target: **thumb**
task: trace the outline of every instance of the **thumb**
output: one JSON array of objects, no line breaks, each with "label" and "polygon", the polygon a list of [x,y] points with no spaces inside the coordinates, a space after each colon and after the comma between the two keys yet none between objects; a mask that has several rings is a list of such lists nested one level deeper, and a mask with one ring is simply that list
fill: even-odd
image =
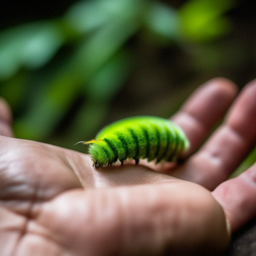
[{"label": "thumb", "polygon": [[6,101],[4,99],[0,98],[0,135],[9,137],[13,137],[13,131],[11,125],[12,120],[12,116],[10,108]]}]

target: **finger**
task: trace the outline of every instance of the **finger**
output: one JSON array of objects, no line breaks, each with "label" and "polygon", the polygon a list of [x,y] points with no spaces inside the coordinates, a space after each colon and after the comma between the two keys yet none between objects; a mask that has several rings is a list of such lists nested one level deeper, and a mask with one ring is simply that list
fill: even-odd
[{"label": "finger", "polygon": [[183,171],[175,174],[175,176],[183,179],[192,181],[202,185],[211,190],[228,178],[231,173],[236,169],[241,162],[248,154],[256,144],[256,124],[255,120],[256,114],[256,80],[245,87],[241,94],[233,105],[224,123],[213,135],[200,151],[189,159],[183,167]]},{"label": "finger", "polygon": [[1,135],[9,137],[13,137],[13,132],[11,127],[12,117],[11,111],[8,105],[5,100],[4,100],[0,98],[0,135]]},{"label": "finger", "polygon": [[223,183],[216,188],[212,193],[223,208],[229,221],[232,232],[234,232],[256,216],[256,164],[255,164],[245,172],[237,177],[229,180]]},{"label": "finger", "polygon": [[182,128],[187,136],[190,142],[190,148],[186,153],[185,157],[187,157],[197,150],[201,144],[205,139],[213,127],[223,116],[231,104],[235,97],[237,92],[237,87],[230,81],[226,79],[222,78],[217,78],[212,80],[211,80],[202,86],[192,95],[181,109],[176,115],[172,117],[172,120]]}]

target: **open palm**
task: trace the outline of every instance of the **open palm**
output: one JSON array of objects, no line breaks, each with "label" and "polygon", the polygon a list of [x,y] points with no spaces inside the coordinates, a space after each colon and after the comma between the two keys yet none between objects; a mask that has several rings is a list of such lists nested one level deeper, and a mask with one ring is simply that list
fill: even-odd
[{"label": "open palm", "polygon": [[255,120],[256,106],[256,81],[249,84],[242,92],[230,109],[222,126],[200,147],[214,126],[225,114],[234,100],[237,89],[232,83],[224,79],[215,79],[197,90],[172,120],[182,127],[190,141],[191,147],[184,157],[184,163],[172,169],[160,167],[126,165],[121,167],[94,169],[88,155],[37,142],[12,138],[9,109],[4,102],[0,101],[0,175],[0,255],[143,255],[213,255],[217,255],[228,246],[230,232],[235,231],[256,215],[256,169],[255,165],[237,178],[225,181],[256,144],[256,124]]}]

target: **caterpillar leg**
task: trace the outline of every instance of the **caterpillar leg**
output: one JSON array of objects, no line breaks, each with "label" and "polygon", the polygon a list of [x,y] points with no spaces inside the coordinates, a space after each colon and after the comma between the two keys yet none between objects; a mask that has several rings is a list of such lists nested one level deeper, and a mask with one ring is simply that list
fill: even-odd
[{"label": "caterpillar leg", "polygon": [[157,164],[163,159],[157,159],[156,161],[156,165]]},{"label": "caterpillar leg", "polygon": [[99,164],[97,161],[93,163],[93,167],[97,168],[95,169],[102,167],[104,165],[100,164]]}]

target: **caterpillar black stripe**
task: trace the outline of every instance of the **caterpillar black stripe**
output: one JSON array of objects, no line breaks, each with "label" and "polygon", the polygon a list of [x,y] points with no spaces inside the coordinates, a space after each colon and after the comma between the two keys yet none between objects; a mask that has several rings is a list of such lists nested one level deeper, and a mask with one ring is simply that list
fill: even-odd
[{"label": "caterpillar black stripe", "polygon": [[121,120],[109,125],[104,128],[97,134],[96,139],[82,143],[91,144],[89,149],[95,168],[113,165],[118,159],[122,164],[125,159],[134,159],[136,164],[138,164],[140,159],[148,159],[148,161],[156,160],[156,163],[163,161],[173,162],[178,160],[181,154],[189,147],[189,143],[183,131],[176,125],[169,120],[157,117],[143,116],[134,117]]}]

